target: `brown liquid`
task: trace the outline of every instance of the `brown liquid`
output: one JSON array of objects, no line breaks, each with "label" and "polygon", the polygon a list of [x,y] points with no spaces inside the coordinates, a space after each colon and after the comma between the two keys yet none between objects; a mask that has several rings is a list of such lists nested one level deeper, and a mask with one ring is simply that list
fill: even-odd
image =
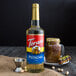
[{"label": "brown liquid", "polygon": [[49,62],[53,63],[57,63],[59,58],[61,54],[61,45],[57,44],[53,44],[52,42],[52,44],[48,43],[47,42],[45,54],[46,58],[46,61]]}]

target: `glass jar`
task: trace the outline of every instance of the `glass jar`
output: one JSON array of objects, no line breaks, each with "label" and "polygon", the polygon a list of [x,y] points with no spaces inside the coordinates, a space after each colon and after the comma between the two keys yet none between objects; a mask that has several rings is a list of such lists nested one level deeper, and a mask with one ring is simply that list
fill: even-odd
[{"label": "glass jar", "polygon": [[59,58],[60,58],[61,54],[61,48],[60,39],[58,38],[48,38],[47,37],[46,42],[45,54],[46,60],[47,62],[56,63],[57,63]]}]

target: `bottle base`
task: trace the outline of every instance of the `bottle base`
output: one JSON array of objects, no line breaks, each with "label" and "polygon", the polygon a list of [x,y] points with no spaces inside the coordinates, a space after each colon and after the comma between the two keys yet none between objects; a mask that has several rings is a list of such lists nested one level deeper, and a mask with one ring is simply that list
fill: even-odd
[{"label": "bottle base", "polygon": [[39,73],[44,71],[44,69],[28,69],[28,72],[35,73]]},{"label": "bottle base", "polygon": [[43,71],[44,69],[44,64],[43,63],[41,64],[28,64],[27,62],[27,71],[33,73],[38,73]]}]

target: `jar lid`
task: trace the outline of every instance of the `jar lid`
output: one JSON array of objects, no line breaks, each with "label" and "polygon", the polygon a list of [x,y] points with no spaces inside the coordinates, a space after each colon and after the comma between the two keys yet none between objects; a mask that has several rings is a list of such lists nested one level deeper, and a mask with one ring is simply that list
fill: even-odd
[{"label": "jar lid", "polygon": [[58,38],[46,38],[47,43],[48,42],[53,42],[51,41],[58,42],[60,43],[60,39]]}]

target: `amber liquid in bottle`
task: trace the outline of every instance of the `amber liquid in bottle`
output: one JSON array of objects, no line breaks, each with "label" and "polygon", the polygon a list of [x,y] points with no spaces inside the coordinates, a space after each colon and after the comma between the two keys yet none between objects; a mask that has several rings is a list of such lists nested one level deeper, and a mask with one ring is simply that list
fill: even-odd
[{"label": "amber liquid in bottle", "polygon": [[[32,14],[31,27],[30,28],[26,30],[26,36],[28,35],[34,35],[32,36],[37,35],[44,35],[44,30],[40,28],[39,19],[40,21],[39,16],[39,4],[38,3],[34,3],[33,5],[32,3]],[[38,64],[32,64],[32,61],[30,64],[28,61],[28,57],[27,60],[27,68],[28,72],[32,72],[35,73],[40,72],[44,70],[44,66],[43,62]],[[44,41],[44,36],[43,38],[43,43]],[[26,46],[26,50],[27,52],[27,48]],[[28,42],[27,38],[27,36],[26,39]],[[28,49],[30,48],[29,46]],[[32,45],[31,43],[30,45]],[[26,45],[27,45],[27,44],[26,43]],[[29,49],[29,51],[30,51],[30,50]],[[30,61],[31,61],[31,60],[30,59]]]}]

